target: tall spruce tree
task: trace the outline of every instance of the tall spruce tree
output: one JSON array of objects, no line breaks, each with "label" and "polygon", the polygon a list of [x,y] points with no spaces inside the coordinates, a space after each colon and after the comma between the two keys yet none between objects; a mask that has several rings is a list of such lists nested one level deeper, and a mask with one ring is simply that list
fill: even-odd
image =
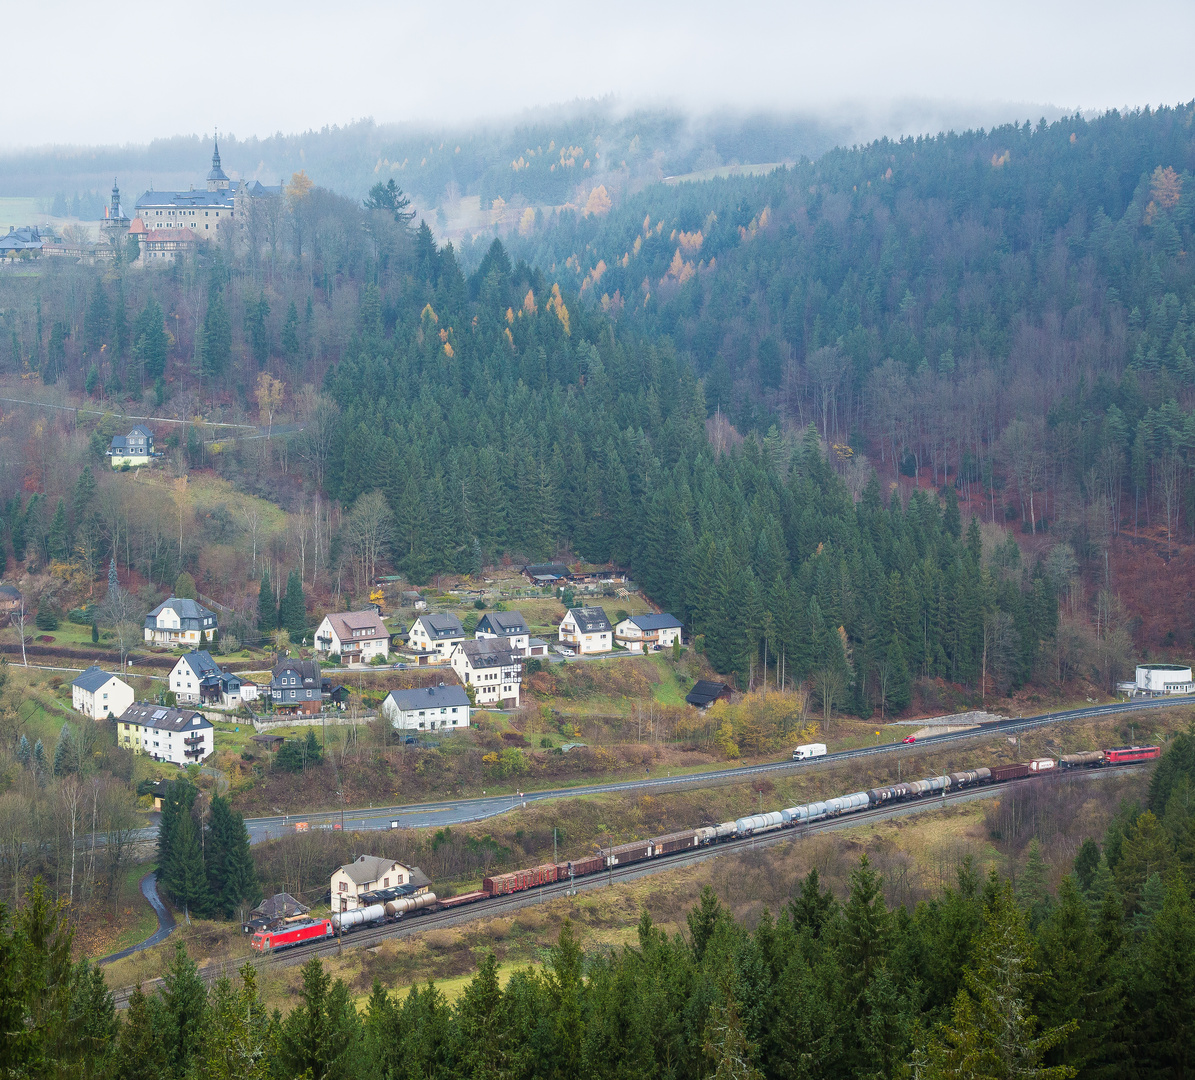
[{"label": "tall spruce tree", "polygon": [[263,634],[267,634],[277,628],[277,611],[275,605],[275,599],[268,570],[264,570],[260,585],[258,601],[258,630]]},{"label": "tall spruce tree", "polygon": [[55,746],[53,757],[53,772],[55,776],[61,777],[75,770],[75,750],[71,727],[68,723],[64,723]]},{"label": "tall spruce tree", "polygon": [[192,1069],[203,1042],[208,1015],[208,1004],[206,987],[195,962],[188,955],[183,943],[178,941],[163,980],[161,999],[162,1021],[160,1035],[169,1064],[169,1075],[181,1078],[192,1075]]},{"label": "tall spruce tree", "polygon": [[234,918],[244,903],[250,908],[260,902],[261,891],[251,853],[249,837],[241,815],[232,810],[228,800],[220,795],[212,799],[208,837],[205,848],[208,885],[215,909],[225,918]]},{"label": "tall spruce tree", "polygon": [[307,621],[305,599],[301,581],[297,570],[292,570],[288,575],[286,590],[280,606],[279,627],[287,630],[292,640],[297,643],[301,640],[306,629]]}]

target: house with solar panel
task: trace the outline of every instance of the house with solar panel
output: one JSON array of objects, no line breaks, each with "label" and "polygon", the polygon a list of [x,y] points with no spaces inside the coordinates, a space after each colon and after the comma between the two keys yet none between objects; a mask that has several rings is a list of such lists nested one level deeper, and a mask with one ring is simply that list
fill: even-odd
[{"label": "house with solar panel", "polygon": [[558,636],[561,643],[572,647],[579,655],[588,655],[613,651],[613,629],[604,610],[599,607],[576,607],[568,609],[558,628]]},{"label": "house with solar panel", "polygon": [[683,644],[681,622],[668,613],[635,615],[623,620],[615,627],[615,639],[619,645],[633,652],[642,652],[671,647],[674,641],[679,641]]},{"label": "house with solar panel", "polygon": [[149,643],[170,646],[198,645],[214,641],[219,627],[214,613],[195,600],[171,597],[151,611],[146,617],[144,624],[144,640]]},{"label": "house with solar panel", "polygon": [[189,764],[203,762],[214,750],[214,726],[201,713],[193,710],[170,708],[149,703],[136,703],[128,708],[116,722],[118,743],[138,754],[146,754],[157,761],[169,762],[183,767]]}]

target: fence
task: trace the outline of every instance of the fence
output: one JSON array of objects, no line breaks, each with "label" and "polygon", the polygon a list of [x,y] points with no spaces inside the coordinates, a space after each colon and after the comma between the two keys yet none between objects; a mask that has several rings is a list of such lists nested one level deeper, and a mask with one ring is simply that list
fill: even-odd
[{"label": "fence", "polygon": [[336,725],[368,724],[378,717],[376,712],[360,712],[355,715],[347,711],[342,711],[313,714],[297,714],[281,717],[276,714],[265,716],[252,715],[252,723],[258,734],[279,728],[322,726],[326,724]]}]

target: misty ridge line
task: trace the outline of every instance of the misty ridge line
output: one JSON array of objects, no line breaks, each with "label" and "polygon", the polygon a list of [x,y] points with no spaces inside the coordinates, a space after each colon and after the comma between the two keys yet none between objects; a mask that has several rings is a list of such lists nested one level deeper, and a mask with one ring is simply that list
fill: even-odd
[{"label": "misty ridge line", "polygon": [[[472,196],[483,172],[505,170],[528,148],[575,141],[588,146],[596,141],[614,146],[616,163],[593,161],[590,176],[648,165],[659,178],[724,164],[792,163],[815,159],[836,147],[857,146],[885,137],[930,136],[948,131],[985,129],[1030,119],[1053,120],[1075,112],[1057,106],[1016,102],[964,103],[913,98],[884,105],[845,102],[838,107],[803,110],[724,109],[698,113],[670,103],[650,107],[604,98],[529,109],[500,120],[438,124],[365,118],[297,133],[244,137],[221,131],[220,140],[231,176],[271,183],[304,168],[321,187],[358,198],[380,177],[394,175],[408,192],[433,208],[452,197],[451,183]],[[196,160],[210,144],[211,134],[173,134],[140,144],[53,144],[0,150],[0,194],[33,197],[83,190],[105,192],[117,174],[126,190],[173,187],[193,180]],[[421,176],[418,163],[442,153],[449,148],[453,159],[447,169],[438,161]]]}]

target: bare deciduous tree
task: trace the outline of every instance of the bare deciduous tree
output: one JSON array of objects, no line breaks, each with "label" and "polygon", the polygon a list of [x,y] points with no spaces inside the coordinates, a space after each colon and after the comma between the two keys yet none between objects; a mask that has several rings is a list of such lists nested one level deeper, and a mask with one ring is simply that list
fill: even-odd
[{"label": "bare deciduous tree", "polygon": [[384,496],[379,490],[360,495],[344,523],[346,541],[354,556],[354,568],[359,592],[361,588],[360,576],[364,576],[366,586],[374,581],[378,562],[392,538],[394,525],[393,516]]}]

